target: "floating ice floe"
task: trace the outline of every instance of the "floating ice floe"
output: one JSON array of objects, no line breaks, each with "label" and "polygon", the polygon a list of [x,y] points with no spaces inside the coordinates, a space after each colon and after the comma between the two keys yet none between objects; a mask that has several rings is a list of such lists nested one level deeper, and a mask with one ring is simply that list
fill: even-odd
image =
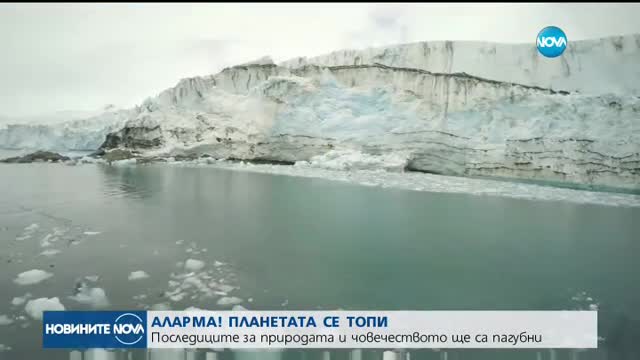
[{"label": "floating ice floe", "polygon": [[25,312],[34,319],[38,320],[42,320],[42,313],[45,311],[60,311],[65,310],[64,304],[61,304],[58,297],[48,298],[42,297],[44,298],[40,298],[28,301],[25,307]]},{"label": "floating ice floe", "polygon": [[153,311],[167,311],[171,310],[171,306],[169,304],[165,303],[158,303],[153,305],[152,305],[150,309]]},{"label": "floating ice floe", "polygon": [[216,304],[222,306],[234,305],[238,305],[245,301],[244,300],[240,298],[231,296],[233,297],[223,297],[218,300]]},{"label": "floating ice floe", "polygon": [[35,269],[27,271],[22,273],[18,274],[16,279],[14,279],[14,282],[19,285],[31,285],[39,283],[53,276],[54,275],[50,273],[39,269]]},{"label": "floating ice floe", "polygon": [[0,352],[8,351],[12,350],[12,348],[6,345],[2,344],[0,344]]},{"label": "floating ice floe", "polygon": [[44,256],[49,257],[59,254],[61,251],[57,249],[47,249],[40,253],[40,255]]},{"label": "floating ice floe", "polygon": [[186,270],[191,271],[197,271],[201,269],[206,265],[203,261],[193,259],[189,259],[185,262],[184,266]]},{"label": "floating ice floe", "polygon": [[249,310],[241,305],[235,305],[232,307],[232,311],[247,311]]},{"label": "floating ice floe", "polygon": [[31,299],[31,294],[29,293],[27,293],[21,297],[14,297],[11,302],[11,305],[16,306],[20,306],[24,304],[30,297]]},{"label": "floating ice floe", "polygon": [[102,232],[90,231],[86,231],[82,234],[89,236],[94,236],[99,234]]},{"label": "floating ice floe", "polygon": [[174,294],[167,294],[167,295],[171,301],[176,302],[183,300],[186,294],[182,292],[178,292]]},{"label": "floating ice floe", "polygon": [[599,305],[597,301],[593,297],[588,295],[586,291],[581,291],[572,296],[570,300],[573,308],[577,310],[587,310],[596,311],[599,309]]},{"label": "floating ice floe", "polygon": [[104,289],[96,287],[94,288],[89,287],[84,284],[80,288],[76,290],[76,294],[68,298],[70,299],[89,306],[96,309],[108,307],[110,304],[105,292]]},{"label": "floating ice floe", "polygon": [[90,276],[85,276],[84,279],[91,282],[97,282],[99,279],[100,278],[99,275],[88,275]]},{"label": "floating ice floe", "polygon": [[4,326],[12,324],[14,321],[6,315],[0,315],[0,326]]},{"label": "floating ice floe", "polygon": [[206,310],[196,307],[192,306],[185,308],[184,311],[206,311]]},{"label": "floating ice floe", "polygon": [[[553,201],[563,201],[575,203],[588,203],[609,206],[617,206],[640,207],[640,195],[604,192],[600,192],[563,188],[558,188],[541,185],[518,182],[450,176],[411,172],[404,173],[374,170],[332,170],[324,168],[311,167],[304,163],[299,166],[289,166],[260,164],[248,166],[241,163],[218,161],[212,167],[238,171],[243,171],[312,178],[321,178],[329,180],[363,185],[416,191],[442,193],[461,193],[482,196],[495,196],[530,200]],[[193,166],[186,163],[184,166]]]},{"label": "floating ice floe", "polygon": [[134,158],[129,159],[117,160],[111,162],[111,165],[114,166],[126,166],[135,165],[137,164],[137,160]]},{"label": "floating ice floe", "polygon": [[215,287],[220,291],[226,293],[228,293],[234,290],[235,288],[236,287],[226,284],[217,284]]},{"label": "floating ice floe", "polygon": [[149,278],[149,276],[146,272],[142,271],[134,271],[130,273],[128,277],[128,280],[132,281],[144,279]]},{"label": "floating ice floe", "polygon": [[16,241],[23,241],[28,239],[32,237],[35,232],[39,229],[39,225],[35,223],[34,223],[30,225],[26,227],[25,227],[21,235],[16,238]]},{"label": "floating ice floe", "polygon": [[31,232],[35,231],[39,228],[39,224],[35,223],[34,223],[30,225],[26,227],[25,227],[24,231]]},{"label": "floating ice floe", "polygon": [[49,247],[53,245],[53,243],[57,242],[59,239],[58,235],[55,231],[54,233],[47,234],[42,240],[41,238],[40,245],[42,247]]}]

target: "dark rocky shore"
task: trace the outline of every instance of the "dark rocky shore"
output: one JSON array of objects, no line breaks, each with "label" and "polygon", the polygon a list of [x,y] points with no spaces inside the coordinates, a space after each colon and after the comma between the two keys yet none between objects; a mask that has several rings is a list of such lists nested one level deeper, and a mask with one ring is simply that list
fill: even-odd
[{"label": "dark rocky shore", "polygon": [[5,163],[21,163],[44,162],[54,162],[67,161],[72,159],[62,155],[58,153],[47,151],[36,151],[36,152],[21,156],[13,157],[8,158],[0,160],[0,162]]}]

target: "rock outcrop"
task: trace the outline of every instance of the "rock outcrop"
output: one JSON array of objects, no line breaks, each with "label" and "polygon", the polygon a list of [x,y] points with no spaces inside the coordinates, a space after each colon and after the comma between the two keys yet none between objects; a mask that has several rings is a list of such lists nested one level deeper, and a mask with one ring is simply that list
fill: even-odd
[{"label": "rock outcrop", "polygon": [[5,163],[22,163],[45,162],[54,162],[67,161],[71,159],[66,156],[61,155],[57,153],[46,151],[38,151],[36,152],[21,156],[8,158],[0,160],[0,162]]}]

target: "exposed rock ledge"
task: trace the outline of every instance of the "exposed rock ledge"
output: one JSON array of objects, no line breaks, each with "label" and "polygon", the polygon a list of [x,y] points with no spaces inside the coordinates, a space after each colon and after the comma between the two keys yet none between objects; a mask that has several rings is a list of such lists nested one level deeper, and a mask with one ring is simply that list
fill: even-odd
[{"label": "exposed rock ledge", "polygon": [[21,156],[13,157],[0,160],[0,162],[5,163],[22,163],[45,162],[55,162],[66,161],[70,160],[70,158],[57,153],[46,151],[36,151],[36,152]]}]

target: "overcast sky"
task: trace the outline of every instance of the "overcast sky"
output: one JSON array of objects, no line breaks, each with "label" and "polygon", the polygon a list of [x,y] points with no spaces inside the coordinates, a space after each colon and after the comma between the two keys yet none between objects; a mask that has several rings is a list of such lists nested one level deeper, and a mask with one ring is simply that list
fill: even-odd
[{"label": "overcast sky", "polygon": [[533,42],[538,31],[546,25],[556,25],[562,28],[571,40],[635,33],[640,33],[640,4],[322,4],[178,4],[0,4],[0,115],[24,116],[64,110],[94,110],[110,103],[124,107],[132,106],[170,86],[184,77],[214,73],[225,67],[269,55],[277,62],[297,56],[312,56],[346,48],[360,48],[398,43],[434,40],[478,40],[502,42]]}]

